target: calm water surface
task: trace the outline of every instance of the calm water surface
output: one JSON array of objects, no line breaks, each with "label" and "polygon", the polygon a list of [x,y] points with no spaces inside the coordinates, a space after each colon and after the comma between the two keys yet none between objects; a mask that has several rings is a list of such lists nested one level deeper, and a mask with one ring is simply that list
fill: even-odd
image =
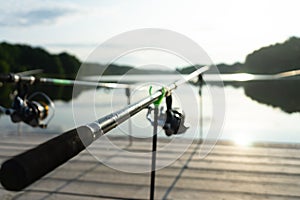
[{"label": "calm water surface", "polygon": [[[260,141],[277,142],[300,143],[300,113],[288,114],[277,108],[258,103],[245,96],[242,88],[234,88],[229,85],[224,88],[226,100],[225,103],[226,112],[220,139],[233,140],[239,142],[247,142]],[[18,125],[11,123],[9,117],[1,115],[0,120],[0,126],[2,134],[18,134],[18,129],[20,129],[22,134],[32,133],[51,134],[58,134],[63,132],[76,126],[91,122],[123,107],[127,105],[127,100],[124,89],[116,90],[89,90],[82,93],[73,101],[74,110],[72,106],[72,101],[69,102],[55,101],[56,111],[54,118],[50,123],[48,129],[44,130],[30,127],[24,124]],[[199,136],[199,97],[197,88],[190,85],[186,85],[178,88],[174,94],[174,107],[180,107],[184,109],[188,126],[190,127],[186,134],[179,137],[194,138]],[[132,103],[148,95],[147,89],[150,85],[144,83],[149,82],[153,85],[157,85],[158,80],[169,83],[179,78],[171,75],[168,79],[164,76],[130,76],[121,78],[124,80],[142,80],[139,86],[139,90],[133,90]],[[132,120],[133,130],[131,134],[136,137],[144,138],[152,136],[152,129],[149,122],[146,119],[146,110],[133,117]],[[214,119],[212,116],[212,108],[210,88],[215,86],[205,86],[203,92],[203,128],[205,137],[206,137],[211,124]],[[128,123],[126,122],[119,127],[108,133],[114,135],[128,135]],[[166,137],[160,128],[159,137]],[[107,80],[116,79],[116,77],[106,77]],[[73,110],[75,113],[75,119],[74,121]],[[221,88],[214,88],[220,91]]]}]

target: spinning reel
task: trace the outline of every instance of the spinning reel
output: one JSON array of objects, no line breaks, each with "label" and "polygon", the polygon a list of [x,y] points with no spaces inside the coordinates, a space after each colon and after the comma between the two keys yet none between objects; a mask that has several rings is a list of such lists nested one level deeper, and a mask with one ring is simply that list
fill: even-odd
[{"label": "spinning reel", "polygon": [[67,79],[49,78],[31,76],[35,74],[42,72],[42,70],[37,69],[18,73],[0,74],[0,88],[2,83],[12,83],[16,85],[16,89],[12,94],[13,103],[11,108],[7,108],[0,106],[0,112],[10,115],[12,122],[24,122],[30,126],[35,127],[46,128],[48,124],[54,115],[54,104],[50,98],[46,94],[41,92],[37,92],[33,94],[28,97],[28,89],[29,85],[40,84],[46,84],[60,86],[71,86],[78,85],[90,87],[98,87],[116,89],[126,89],[126,94],[129,99],[130,93],[130,89],[131,85],[127,84],[108,83],[104,82],[84,81],[79,80],[79,81]]},{"label": "spinning reel", "polygon": [[10,115],[11,121],[15,123],[22,122],[34,127],[46,128],[48,124],[54,115],[55,109],[53,101],[44,93],[40,92],[35,92],[29,96],[27,95],[28,89],[27,84],[17,83],[17,89],[13,93],[13,102],[11,108],[5,108],[1,107],[1,109],[5,114]]},{"label": "spinning reel", "polygon": [[[162,127],[164,130],[166,135],[168,136],[180,134],[185,133],[188,128],[190,128],[184,125],[185,121],[185,116],[184,112],[180,112],[178,108],[176,108],[172,109],[172,96],[170,95],[166,97],[166,101],[167,109],[165,113],[163,113],[163,107],[161,107],[160,112],[158,118],[158,125]],[[154,109],[152,107],[148,107],[148,111],[146,117],[151,124],[152,125],[154,124],[154,120],[151,117],[151,113]]]}]

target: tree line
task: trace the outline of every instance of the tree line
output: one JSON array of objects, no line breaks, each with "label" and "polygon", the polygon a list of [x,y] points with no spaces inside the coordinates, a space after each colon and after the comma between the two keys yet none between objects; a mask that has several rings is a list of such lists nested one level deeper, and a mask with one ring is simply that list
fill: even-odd
[{"label": "tree line", "polygon": [[[273,74],[291,70],[300,69],[300,38],[295,37],[291,37],[284,42],[264,47],[263,47],[246,56],[245,63],[236,63],[232,65],[222,64],[217,65],[218,70],[222,73],[242,73],[265,74]],[[276,107],[278,107],[284,111],[289,113],[300,112],[300,105],[299,80],[276,80],[272,81],[264,81],[242,82],[228,83],[234,86],[243,87],[246,95],[252,99],[262,103]],[[181,73],[188,73],[194,69],[193,65],[180,69],[176,69]]]},{"label": "tree line", "polygon": [[64,52],[59,54],[51,54],[39,47],[32,47],[27,45],[15,44],[10,44],[3,41],[0,45],[0,73],[18,72],[36,69],[42,69],[44,74],[48,74],[57,75],[61,77],[69,76],[70,77],[74,77],[76,74],[81,64],[81,63],[76,57]]},{"label": "tree line", "polygon": [[[10,44],[3,41],[0,45],[0,73],[20,72],[35,69],[43,69],[43,75],[64,78],[75,78],[78,70],[82,64],[81,61],[74,56],[64,52],[59,54],[51,54],[39,47],[32,47],[28,45],[16,44]],[[218,64],[217,67],[221,73],[242,73],[265,74],[272,74],[296,69],[300,69],[300,38],[295,37],[291,37],[284,42],[260,48],[247,56],[244,63],[236,63],[231,65],[225,64]],[[259,102],[280,108],[289,113],[300,111],[300,95],[298,87],[300,81],[294,80],[287,81],[270,81],[266,82],[262,81],[235,83],[230,83],[231,85],[244,88],[246,95]],[[121,67],[113,64],[106,68],[103,64],[91,63],[87,75],[92,75],[101,67],[103,75],[122,75],[126,73],[135,74],[141,74],[146,73],[142,70],[136,69],[130,66],[125,66]],[[40,90],[50,90],[52,94],[52,98],[56,99],[71,100],[72,92],[71,88],[60,87],[54,90],[50,88],[35,86]],[[195,65],[177,69],[177,71],[186,75],[195,69]],[[8,94],[11,89],[3,86],[1,89],[0,100],[7,99]],[[151,73],[171,73],[157,70]]]}]

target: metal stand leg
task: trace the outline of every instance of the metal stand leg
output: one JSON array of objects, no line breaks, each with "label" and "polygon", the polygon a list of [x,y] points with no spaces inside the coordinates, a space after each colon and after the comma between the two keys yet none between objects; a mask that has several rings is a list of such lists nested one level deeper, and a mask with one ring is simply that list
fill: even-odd
[{"label": "metal stand leg", "polygon": [[200,97],[199,99],[200,103],[199,101],[200,107],[200,130],[199,141],[200,145],[203,141],[203,100],[202,89],[202,85],[200,85],[199,90]]},{"label": "metal stand leg", "polygon": [[[132,123],[131,118],[129,118],[128,123],[129,140],[129,146],[133,145],[132,144]],[[127,97],[127,104],[130,105],[131,103],[131,93],[130,88],[126,88],[125,92]]]},{"label": "metal stand leg", "polygon": [[155,185],[155,180],[156,156],[157,142],[157,138],[158,120],[158,106],[155,106],[154,111],[154,120],[153,133],[152,150],[152,158],[151,173],[151,177],[150,194],[150,200],[152,200],[154,199]]},{"label": "metal stand leg", "polygon": [[199,102],[200,112],[199,110],[200,118],[200,123],[199,138],[199,143],[200,145],[203,141],[203,97],[202,90],[203,82],[203,78],[200,74],[198,77],[199,85]]}]

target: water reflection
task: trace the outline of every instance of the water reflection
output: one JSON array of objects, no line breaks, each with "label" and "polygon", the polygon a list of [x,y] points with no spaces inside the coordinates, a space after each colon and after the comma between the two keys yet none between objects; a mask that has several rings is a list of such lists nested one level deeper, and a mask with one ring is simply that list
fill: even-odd
[{"label": "water reflection", "polygon": [[[246,145],[251,142],[259,141],[300,143],[300,125],[299,121],[300,117],[300,113],[287,114],[279,109],[256,102],[245,96],[243,88],[236,88],[229,86],[225,86],[226,104],[226,117],[222,134],[220,139],[233,140],[240,144]],[[81,93],[73,100],[73,104],[80,110],[82,118],[77,122],[83,124],[104,116],[111,112],[128,104],[124,90],[97,90],[96,95],[93,90],[86,90]],[[56,113],[53,120],[49,125],[47,130],[37,129],[22,125],[23,132],[36,133],[61,133],[76,126],[73,118],[71,101],[67,98],[72,94],[71,88],[56,89],[43,87],[41,89],[55,99]],[[146,116],[147,111],[145,110],[132,118],[133,130],[134,137],[150,137],[152,134],[152,127],[147,123]],[[212,108],[211,99],[207,86],[204,86],[202,91],[203,97],[203,123],[204,137],[206,137],[212,120]],[[190,128],[182,137],[190,138],[194,137],[194,132],[200,132],[197,128],[199,121],[197,121],[198,117],[193,111],[195,105],[187,103],[191,106],[185,112],[187,117],[185,121],[189,124]],[[17,125],[11,123],[9,117],[0,115],[0,127],[3,134],[13,134],[17,132]],[[119,128],[115,129],[109,134],[114,135],[127,135],[128,123],[123,123]],[[87,108],[92,100],[86,97],[93,94],[97,100],[95,107],[96,114],[91,115]],[[140,91],[137,95],[132,98],[133,102],[147,95],[147,91]],[[1,104],[10,104],[3,101],[8,89],[1,88]],[[190,95],[186,92],[188,86],[183,86],[178,92],[184,95]],[[58,100],[54,95],[55,91],[60,96],[62,100]],[[198,88],[191,86],[195,94],[198,94]],[[158,137],[166,137],[161,129]],[[141,131],[141,127],[146,131]],[[125,130],[125,132],[119,130]]]}]

